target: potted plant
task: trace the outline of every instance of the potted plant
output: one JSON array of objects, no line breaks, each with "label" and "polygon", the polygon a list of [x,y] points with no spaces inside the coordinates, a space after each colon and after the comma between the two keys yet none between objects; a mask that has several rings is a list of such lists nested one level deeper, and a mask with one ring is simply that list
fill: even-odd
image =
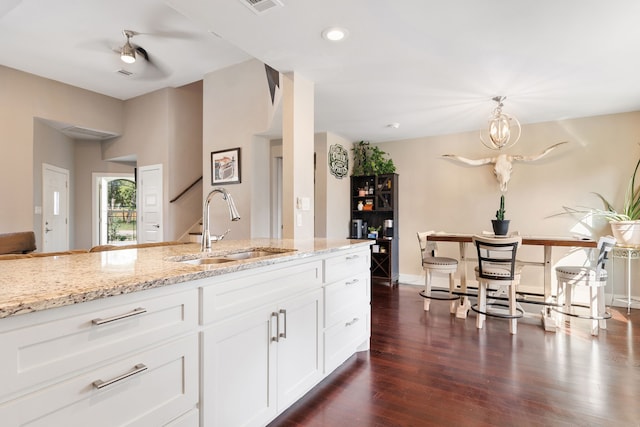
[{"label": "potted plant", "polygon": [[492,221],[493,230],[495,235],[500,235],[502,236],[507,235],[509,226],[510,220],[505,220],[504,217],[505,213],[504,204],[504,194],[502,194],[500,198],[500,203],[499,208],[496,212],[496,219]]},{"label": "potted plant", "polygon": [[369,141],[360,141],[355,143],[352,149],[354,156],[354,165],[352,171],[352,176],[365,176],[395,173],[396,169],[392,159],[388,159],[385,157],[387,153],[375,146],[370,145]]},{"label": "potted plant", "polygon": [[579,209],[564,206],[566,213],[572,213],[589,214],[596,217],[600,217],[608,221],[611,227],[612,233],[619,245],[624,246],[640,246],[640,185],[636,186],[635,182],[637,173],[640,166],[640,160],[638,160],[632,175],[627,185],[624,202],[622,210],[618,210],[603,196],[599,193],[593,192],[601,201],[603,205],[602,209],[593,208]]}]

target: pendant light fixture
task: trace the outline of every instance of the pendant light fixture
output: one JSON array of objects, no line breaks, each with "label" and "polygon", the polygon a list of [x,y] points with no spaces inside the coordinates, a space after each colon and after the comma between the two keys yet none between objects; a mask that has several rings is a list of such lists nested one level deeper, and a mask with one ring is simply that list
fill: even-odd
[{"label": "pendant light fixture", "polygon": [[497,96],[491,99],[498,104],[488,121],[488,129],[480,131],[480,141],[488,148],[494,150],[500,150],[504,148],[509,148],[517,143],[521,135],[521,126],[518,120],[514,117],[502,112],[503,103],[507,96]]}]

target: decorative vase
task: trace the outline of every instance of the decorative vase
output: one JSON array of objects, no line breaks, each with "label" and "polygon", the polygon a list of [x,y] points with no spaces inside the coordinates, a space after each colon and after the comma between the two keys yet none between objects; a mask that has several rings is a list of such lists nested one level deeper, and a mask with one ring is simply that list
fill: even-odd
[{"label": "decorative vase", "polygon": [[494,232],[494,234],[500,236],[504,236],[508,234],[508,231],[510,220],[492,220],[492,224]]},{"label": "decorative vase", "polygon": [[617,245],[627,247],[636,247],[640,246],[640,221],[611,221],[610,224],[612,233],[617,243]]}]

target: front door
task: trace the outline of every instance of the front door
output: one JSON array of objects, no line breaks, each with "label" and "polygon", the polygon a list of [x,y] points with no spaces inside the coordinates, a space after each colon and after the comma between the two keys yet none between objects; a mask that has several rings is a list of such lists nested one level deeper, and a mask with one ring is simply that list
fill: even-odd
[{"label": "front door", "polygon": [[42,252],[53,252],[69,250],[69,226],[68,222],[69,198],[69,171],[55,166],[44,163],[43,166],[43,198],[42,202],[43,210],[42,238],[43,244]]},{"label": "front door", "polygon": [[163,241],[163,220],[162,215],[163,203],[162,180],[162,165],[154,165],[150,166],[144,166],[139,168],[139,178],[138,187],[139,201],[138,205],[139,209],[140,219],[138,223],[139,231],[138,235],[140,243],[158,242]]}]

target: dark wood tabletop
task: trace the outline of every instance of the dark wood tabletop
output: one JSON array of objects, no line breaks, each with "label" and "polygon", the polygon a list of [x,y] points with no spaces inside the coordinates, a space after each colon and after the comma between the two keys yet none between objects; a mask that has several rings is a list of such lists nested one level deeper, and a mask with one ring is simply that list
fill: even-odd
[{"label": "dark wood tabletop", "polygon": [[[529,245],[552,246],[577,247],[596,247],[597,243],[595,240],[586,238],[561,236],[544,236],[522,235],[522,245]],[[435,233],[430,235],[426,238],[431,241],[450,242],[471,242],[473,234],[457,233]]]}]

